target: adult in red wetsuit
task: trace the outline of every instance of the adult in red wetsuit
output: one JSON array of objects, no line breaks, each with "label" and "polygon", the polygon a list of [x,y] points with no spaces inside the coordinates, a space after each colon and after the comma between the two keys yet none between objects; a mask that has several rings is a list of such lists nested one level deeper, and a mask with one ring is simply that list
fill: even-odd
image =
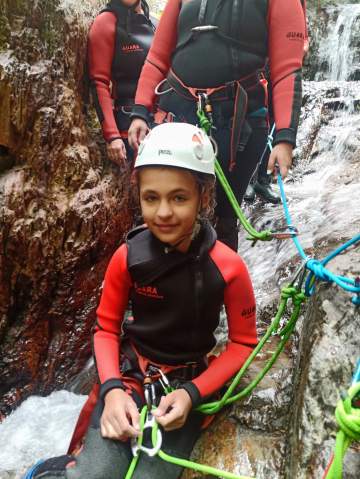
[{"label": "adult in red wetsuit", "polygon": [[110,159],[120,165],[128,157],[132,158],[132,150],[128,147],[127,136],[127,131],[130,124],[129,115],[133,104],[139,75],[154,36],[156,20],[149,15],[149,8],[145,0],[111,0],[96,18],[91,27],[88,38],[88,66],[92,93],[97,114],[102,127],[103,136],[107,144],[107,151]]},{"label": "adult in red wetsuit", "polygon": [[[132,455],[128,439],[139,435],[139,409],[149,397],[144,394],[143,383],[151,382],[155,388],[157,409],[153,413],[163,430],[162,450],[179,457],[189,457],[192,447],[200,432],[204,417],[194,410],[196,406],[218,391],[242,366],[256,343],[255,301],[251,281],[243,260],[227,246],[217,240],[215,232],[207,220],[208,211],[212,209],[212,194],[214,183],[214,153],[211,143],[202,130],[192,125],[181,123],[169,123],[155,127],[140,149],[135,164],[141,209],[147,227],[139,227],[130,233],[126,242],[114,254],[107,269],[94,336],[94,351],[99,379],[97,401],[81,452],[77,455],[51,459],[37,466],[30,477],[45,479],[65,478],[70,479],[116,479],[125,477]],[[181,468],[141,453],[133,479],[178,479],[182,473]],[[224,303],[227,314],[229,337],[225,350],[208,364],[207,356],[215,345],[214,332],[219,323],[219,313]],[[159,381],[159,368],[167,376],[174,390],[166,395]],[[130,299],[134,319],[122,320]]]},{"label": "adult in red wetsuit", "polygon": [[[230,1],[186,0],[169,0],[162,15],[157,31],[139,80],[132,117],[133,121],[129,131],[129,142],[135,149],[146,133],[157,97],[155,91],[164,93],[159,96],[159,108],[177,121],[198,122],[196,113],[198,93],[207,93],[213,108],[214,130],[213,135],[218,144],[220,162],[228,171],[227,176],[240,203],[253,172],[264,148],[268,130],[266,82],[261,72],[266,62],[270,63],[274,113],[277,129],[274,142],[274,149],[269,162],[269,169],[273,171],[276,161],[283,176],[287,174],[292,162],[292,151],[295,145],[301,102],[301,73],[305,32],[303,8],[300,0],[234,0]],[[218,187],[217,195],[218,237],[236,249],[237,244],[236,218],[223,191]]]},{"label": "adult in red wetsuit", "polygon": [[[254,201],[256,195],[266,202],[276,204],[281,202],[280,194],[274,192],[271,185],[272,179],[272,175],[268,173],[268,164],[270,156],[270,151],[267,146],[264,150],[261,161],[259,163],[257,171],[253,176],[248,186],[243,199],[249,202]],[[265,76],[268,81],[269,117],[270,128],[271,130],[274,123],[274,117],[272,109],[272,100],[271,83],[268,65],[265,69]],[[304,14],[305,24],[304,56],[306,55],[309,49],[309,44],[306,21],[306,0],[301,0]]]}]

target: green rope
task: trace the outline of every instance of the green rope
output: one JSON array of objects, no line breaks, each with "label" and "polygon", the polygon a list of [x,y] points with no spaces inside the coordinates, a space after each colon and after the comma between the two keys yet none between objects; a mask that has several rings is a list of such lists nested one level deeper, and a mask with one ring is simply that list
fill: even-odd
[{"label": "green rope", "polygon": [[[220,164],[216,158],[215,160],[215,169],[216,175],[225,192],[232,207],[237,217],[244,228],[250,236],[247,239],[255,241],[261,240],[262,241],[268,241],[273,239],[273,235],[270,230],[266,230],[259,232],[250,224],[243,212],[238,202],[226,177]],[[197,115],[199,119],[200,126],[209,136],[212,125],[210,121],[203,110],[198,110]]]},{"label": "green rope", "polygon": [[[201,464],[196,463],[192,461],[168,455],[168,454],[161,450],[158,453],[159,457],[165,461],[185,468],[189,468],[202,473],[209,474],[216,476],[220,478],[231,479],[254,479],[247,476],[240,476],[233,473],[228,472],[217,469],[213,467]],[[157,422],[152,430],[152,437],[153,447],[156,443],[157,433],[158,427]]]},{"label": "green rope", "polygon": [[353,442],[360,441],[360,408],[353,406],[353,400],[360,396],[360,382],[359,382],[349,388],[345,398],[339,400],[335,412],[335,416],[340,430],[337,434],[336,441],[334,459],[330,468],[326,476],[326,479],[341,479],[343,471],[343,460],[347,450],[352,443]]},{"label": "green rope", "polygon": [[[294,329],[301,310],[301,305],[306,299],[305,295],[294,287],[289,285],[281,290],[281,298],[277,313],[272,323],[268,328],[265,334],[247,359],[242,367],[233,379],[229,387],[226,392],[220,400],[200,405],[197,410],[205,414],[213,414],[217,412],[224,406],[232,403],[250,394],[260,382],[271,368],[284,348],[285,345]],[[264,367],[245,389],[233,395],[232,395],[253,361],[262,349],[271,336],[277,332],[281,320],[286,311],[288,299],[292,299],[294,305],[294,309],[288,322],[285,327],[278,332],[281,339],[276,349]]]},{"label": "green rope", "polygon": [[[138,445],[140,446],[142,445],[143,437],[142,433],[144,426],[145,420],[147,413],[147,408],[148,407],[144,406],[141,411],[140,416],[140,429],[141,433],[138,437]],[[133,456],[133,458],[131,462],[128,470],[126,474],[125,479],[131,479],[132,477],[138,462],[140,456],[140,452],[135,456]]]}]

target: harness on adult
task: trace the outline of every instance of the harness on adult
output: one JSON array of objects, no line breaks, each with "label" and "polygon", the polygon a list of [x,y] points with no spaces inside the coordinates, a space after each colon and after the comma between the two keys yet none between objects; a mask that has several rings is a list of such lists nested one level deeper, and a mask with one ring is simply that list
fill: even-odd
[{"label": "harness on adult", "polygon": [[[199,102],[199,95],[207,95],[213,102],[229,100],[234,103],[231,142],[230,171],[234,166],[237,151],[243,151],[251,134],[251,129],[246,119],[249,108],[247,91],[259,88],[259,96],[264,95],[266,100],[266,87],[267,83],[262,73],[267,58],[267,0],[253,3],[248,0],[233,0],[230,4],[224,0],[219,0],[215,3],[203,0],[183,4],[183,10],[180,14],[179,24],[178,42],[173,54],[173,67],[169,72],[167,79],[168,84],[180,97],[193,101]],[[205,56],[200,54],[204,46],[205,38],[206,34],[206,42],[210,51],[212,42],[217,45],[219,41],[225,44],[229,54],[230,64],[225,76],[229,77],[229,81],[217,87],[207,88],[199,88],[187,85],[179,76],[182,70],[191,68],[191,61],[198,61]],[[249,14],[251,22],[258,26],[254,37],[249,27],[245,28],[247,20]],[[192,48],[186,56],[182,50]],[[161,95],[162,91],[158,87],[157,92]],[[243,75],[247,69],[250,73]],[[160,98],[160,109],[163,102]],[[199,48],[195,46],[199,40]]]}]

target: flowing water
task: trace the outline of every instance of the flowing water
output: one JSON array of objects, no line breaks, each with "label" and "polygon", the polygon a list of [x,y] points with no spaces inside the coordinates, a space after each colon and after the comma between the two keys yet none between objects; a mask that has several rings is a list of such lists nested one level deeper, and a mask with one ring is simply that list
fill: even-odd
[{"label": "flowing water", "polygon": [[360,62],[360,56],[359,47],[356,36],[360,31],[360,4],[349,4],[338,7],[327,8],[327,12],[329,19],[325,36],[320,43],[319,52],[319,57],[320,63],[327,65],[327,71],[325,75],[320,71],[315,78],[319,80],[329,79],[327,80],[337,81],[354,79],[355,72],[359,70]]},{"label": "flowing water", "polygon": [[[320,51],[329,65],[328,79],[338,81],[309,82],[305,85],[303,110],[294,167],[285,184],[285,188],[293,223],[300,231],[299,239],[307,254],[315,255],[324,243],[340,244],[360,231],[360,173],[359,169],[360,143],[360,94],[358,82],[344,82],[351,74],[354,55],[351,48],[351,31],[360,14],[360,4],[343,7],[335,23],[329,26],[329,34]],[[33,396],[28,399],[0,425],[0,479],[20,478],[25,469],[39,459],[65,453],[77,417],[85,398],[66,391],[58,391],[45,398]],[[259,311],[279,296],[279,287],[292,273],[300,261],[295,247],[291,240],[259,243],[252,247],[245,234],[240,232],[240,253],[247,262],[254,283]],[[246,212],[255,227],[276,229],[285,225],[282,206],[265,205],[258,200],[253,206],[245,206]]]}]

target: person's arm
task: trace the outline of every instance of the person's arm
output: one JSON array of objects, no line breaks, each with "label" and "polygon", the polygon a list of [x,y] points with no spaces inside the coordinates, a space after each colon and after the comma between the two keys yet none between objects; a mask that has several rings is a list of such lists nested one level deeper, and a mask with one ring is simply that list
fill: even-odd
[{"label": "person's arm", "polygon": [[302,94],[302,63],[304,54],[305,24],[304,12],[301,3],[297,0],[270,0],[268,19],[269,33],[269,55],[273,108],[276,126],[276,133],[273,145],[274,149],[270,157],[268,166],[270,171],[274,170],[275,163],[279,164],[281,174],[285,177],[292,161],[292,150],[296,144],[296,137],[300,113]]},{"label": "person's arm", "polygon": [[[229,249],[224,245],[217,242],[210,255],[226,281],[224,300],[228,321],[229,334],[227,347],[218,357],[214,359],[203,373],[193,380],[183,385],[192,400],[193,406],[197,405],[201,400],[219,390],[237,373],[248,357],[257,343],[256,318],[256,308],[253,287],[246,265],[238,255],[234,253],[229,261]],[[221,264],[227,256],[226,263]]]},{"label": "person's arm", "polygon": [[93,341],[95,359],[98,374],[101,385],[100,392],[100,396],[103,397],[112,389],[117,388],[123,389],[123,385],[120,372],[119,363],[120,338],[122,321],[128,303],[129,291],[131,284],[131,280],[127,268],[127,247],[124,243],[114,254],[108,266],[105,276],[104,284],[100,302],[97,312],[97,321],[94,332]]},{"label": "person's arm", "polygon": [[281,142],[286,142],[295,147],[298,122],[300,114],[302,91],[302,70],[303,50],[305,34],[305,24],[304,13],[298,0],[270,0],[269,15],[269,50],[270,72],[271,76],[274,114],[276,126],[276,134],[274,145]]},{"label": "person's arm", "polygon": [[125,391],[125,387],[121,380],[120,367],[120,339],[121,327],[125,310],[128,303],[129,292],[131,281],[127,268],[127,248],[124,243],[113,255],[106,272],[103,290],[99,306],[97,310],[97,321],[94,336],[94,349],[95,361],[100,382],[100,396],[104,401],[104,408],[101,416],[100,425],[101,434],[105,438],[120,440],[126,440],[130,437],[136,437],[139,433],[139,413],[132,397]]},{"label": "person's arm", "polygon": [[110,12],[104,12],[97,16],[91,27],[88,38],[88,61],[90,82],[96,110],[102,129],[103,135],[106,142],[108,143],[122,138],[117,127],[113,112],[113,102],[110,89],[111,77],[111,71],[114,53],[116,22],[116,16]]},{"label": "person's arm", "polygon": [[177,37],[177,25],[181,2],[180,0],[169,0],[162,14],[154,36],[153,42],[146,59],[139,79],[135,99],[135,106],[133,109],[132,118],[140,118],[149,124],[149,115],[152,111],[154,106],[156,96],[155,89],[159,82],[165,78],[170,68],[172,53],[176,45]]}]

